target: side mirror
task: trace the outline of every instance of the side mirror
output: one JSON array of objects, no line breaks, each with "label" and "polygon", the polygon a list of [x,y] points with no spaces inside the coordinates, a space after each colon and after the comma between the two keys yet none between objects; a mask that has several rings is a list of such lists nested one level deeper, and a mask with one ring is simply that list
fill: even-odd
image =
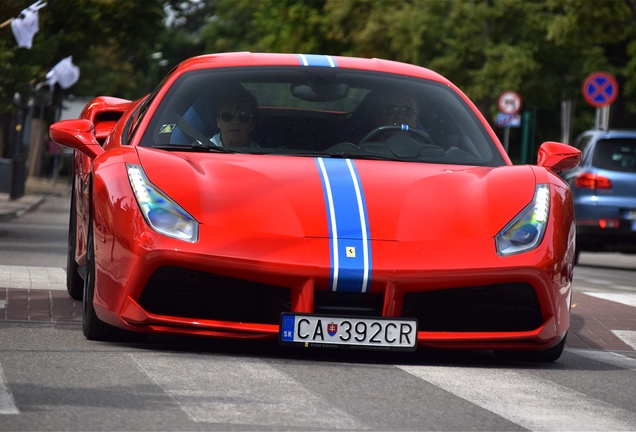
[{"label": "side mirror", "polygon": [[555,172],[559,172],[572,169],[579,165],[581,158],[581,151],[569,145],[557,142],[548,141],[541,144],[538,153],[537,165],[547,168]]},{"label": "side mirror", "polygon": [[72,120],[65,120],[55,123],[50,126],[50,136],[53,141],[60,145],[74,149],[79,151],[92,159],[102,154],[104,151],[96,139],[95,134],[94,126],[91,121],[84,119],[74,119]]}]

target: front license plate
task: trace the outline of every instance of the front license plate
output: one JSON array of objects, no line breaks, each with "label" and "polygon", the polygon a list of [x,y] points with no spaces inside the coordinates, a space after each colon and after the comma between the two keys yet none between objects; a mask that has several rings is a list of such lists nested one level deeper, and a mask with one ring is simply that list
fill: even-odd
[{"label": "front license plate", "polygon": [[376,318],[318,316],[306,314],[283,313],[281,317],[280,332],[280,342],[284,344],[301,345],[307,347],[338,348],[342,347],[367,349],[390,350],[415,351],[417,342],[417,320],[394,318]]}]

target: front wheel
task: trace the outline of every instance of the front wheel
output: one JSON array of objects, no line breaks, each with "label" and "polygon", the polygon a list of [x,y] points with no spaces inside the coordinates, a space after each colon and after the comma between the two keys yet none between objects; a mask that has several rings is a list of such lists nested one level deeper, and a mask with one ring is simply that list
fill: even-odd
[{"label": "front wheel", "polygon": [[83,308],[83,317],[82,322],[83,332],[86,338],[90,340],[103,341],[112,340],[114,328],[108,324],[100,320],[97,316],[93,305],[95,285],[95,268],[94,245],[92,225],[92,220],[89,224],[88,243],[86,257],[86,275],[84,283]]},{"label": "front wheel", "polygon": [[100,341],[141,342],[146,341],[147,334],[131,332],[115,327],[99,319],[95,311],[93,303],[95,292],[95,265],[94,242],[92,226],[92,220],[89,224],[88,241],[86,257],[86,274],[84,282],[83,308],[82,327],[84,336],[89,340]]}]

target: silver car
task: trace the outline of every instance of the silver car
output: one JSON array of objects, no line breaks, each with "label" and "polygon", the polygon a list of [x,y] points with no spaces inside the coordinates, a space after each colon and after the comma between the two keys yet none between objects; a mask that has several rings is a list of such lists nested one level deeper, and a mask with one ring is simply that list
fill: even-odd
[{"label": "silver car", "polygon": [[574,169],[561,174],[569,184],[573,193],[576,223],[576,253],[575,263],[577,263],[581,250],[594,252],[605,251],[629,253],[636,253],[636,130],[608,130],[595,129],[586,131],[578,136],[574,144],[583,153],[580,165]]}]

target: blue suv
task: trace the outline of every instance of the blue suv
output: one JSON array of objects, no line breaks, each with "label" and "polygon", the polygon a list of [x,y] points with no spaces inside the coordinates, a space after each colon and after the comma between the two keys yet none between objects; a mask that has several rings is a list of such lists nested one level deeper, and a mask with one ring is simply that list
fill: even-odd
[{"label": "blue suv", "polygon": [[581,163],[577,168],[561,173],[570,186],[573,193],[576,223],[576,240],[575,263],[577,263],[581,251],[605,251],[629,253],[636,253],[636,130],[607,130],[595,129],[586,131],[576,138],[574,145],[582,152]]}]

